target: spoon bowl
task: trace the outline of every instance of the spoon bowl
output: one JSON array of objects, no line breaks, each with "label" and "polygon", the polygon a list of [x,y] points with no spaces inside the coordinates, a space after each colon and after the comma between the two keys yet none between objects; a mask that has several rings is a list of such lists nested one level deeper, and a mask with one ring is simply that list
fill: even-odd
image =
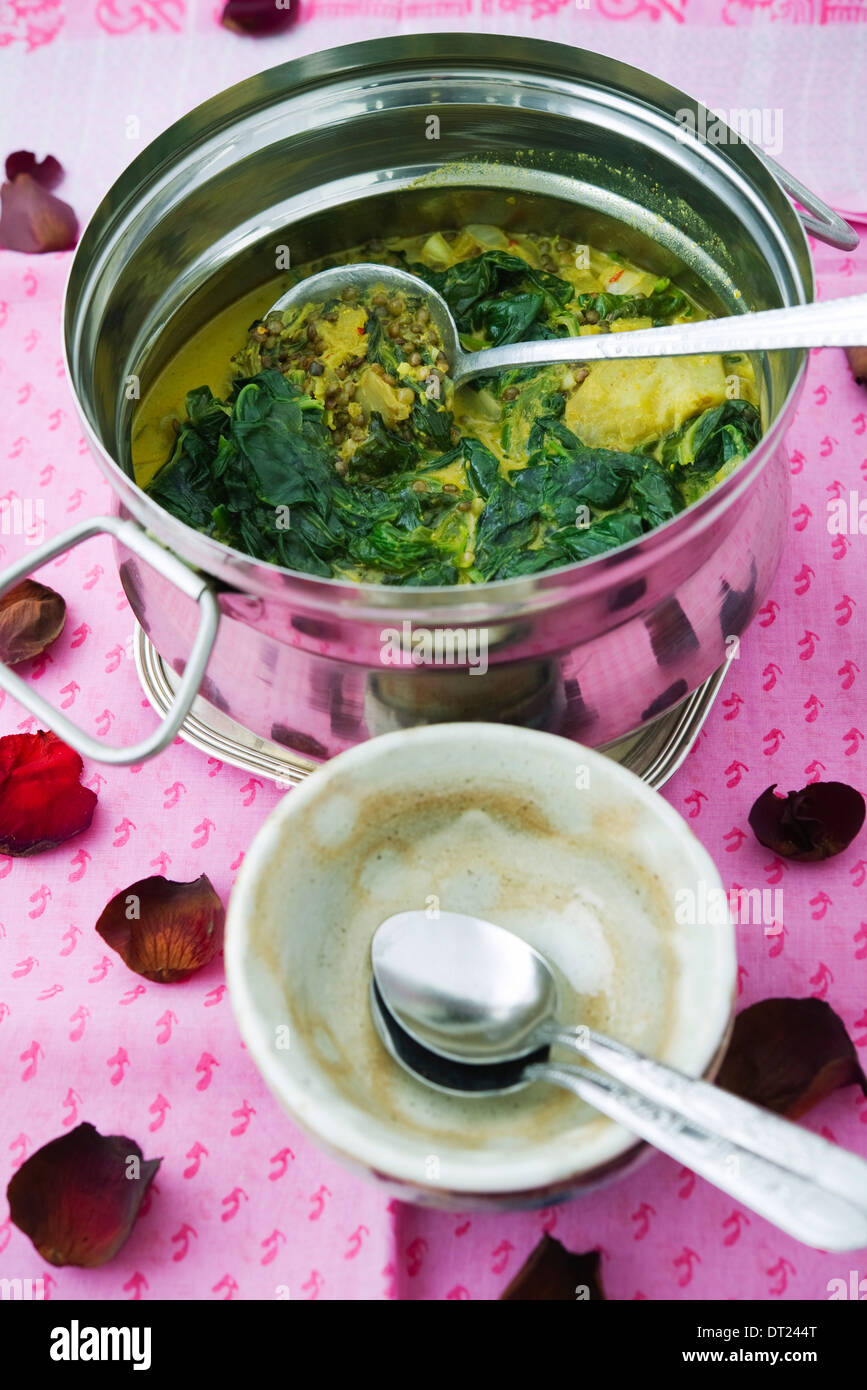
[{"label": "spoon bowl", "polygon": [[537,1035],[547,1020],[554,1017],[558,1004],[556,980],[545,958],[516,935],[488,921],[465,914],[441,911],[432,919],[423,911],[408,911],[393,915],[380,925],[373,938],[371,953],[374,978],[388,1009],[407,1034],[424,1047],[459,1062],[479,1065],[525,1057],[543,1045]]},{"label": "spoon bowl", "polygon": [[413,1036],[404,1029],[388,1008],[372,977],[369,989],[370,1010],[375,1029],[387,1052],[406,1073],[441,1093],[453,1095],[473,1094],[477,1099],[516,1092],[526,1089],[536,1078],[526,1075],[527,1064],[547,1060],[548,1049],[544,1048],[517,1060],[477,1066],[447,1058],[419,1044]]},{"label": "spoon bowl", "polygon": [[439,336],[444,354],[451,368],[467,356],[461,349],[456,324],[445,300],[424,281],[410,272],[383,264],[371,263],[352,263],[319,272],[300,281],[275,301],[268,313],[275,314],[340,297],[345,289],[356,290],[359,295],[383,289],[389,296],[401,293],[422,298],[430,313],[431,321]]}]

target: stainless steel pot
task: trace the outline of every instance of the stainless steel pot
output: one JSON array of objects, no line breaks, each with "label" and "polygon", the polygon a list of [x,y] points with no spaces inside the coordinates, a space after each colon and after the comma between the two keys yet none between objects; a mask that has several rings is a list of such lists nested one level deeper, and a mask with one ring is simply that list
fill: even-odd
[{"label": "stainless steel pot", "polygon": [[[692,288],[708,305],[726,313],[809,301],[814,293],[805,228],[841,248],[858,243],[849,226],[748,143],[706,143],[685,134],[684,111],[704,130],[698,105],[676,89],[612,59],[554,44],[485,35],[437,35],[378,40],[295,60],[246,81],[193,110],[150,145],[111,188],[85,231],[72,264],[63,327],[68,374],[94,456],[115,490],[117,515],[77,526],[0,576],[0,590],[99,528],[114,533],[122,583],[138,619],[165,660],[184,676],[173,708],[157,731],[132,748],[108,748],[73,725],[10,671],[0,668],[0,684],[80,751],[103,762],[136,763],[173,739],[197,689],[240,723],[317,760],[378,733],[408,724],[480,718],[532,724],[597,746],[645,723],[680,701],[719,666],[760,605],[777,567],[786,529],[788,484],[784,439],[803,379],[805,353],[772,353],[760,365],[766,432],[756,452],[721,486],[665,526],[610,555],[535,576],[472,588],[410,589],[321,580],[269,566],[193,532],[152,503],[130,476],[128,377],[146,386],[184,337],[244,292],[274,276],[277,248],[288,245],[293,264],[383,234],[482,220],[518,229],[556,229],[583,242],[614,246]],[[386,635],[395,631],[408,649],[420,628],[440,637],[439,662],[393,665]],[[813,215],[797,214],[787,192]]]}]

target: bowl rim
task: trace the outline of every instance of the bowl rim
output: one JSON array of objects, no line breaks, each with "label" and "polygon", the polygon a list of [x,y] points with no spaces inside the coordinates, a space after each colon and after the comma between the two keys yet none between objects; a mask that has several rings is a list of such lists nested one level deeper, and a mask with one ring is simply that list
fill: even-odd
[{"label": "bowl rim", "polygon": [[[666,832],[682,840],[698,877],[723,890],[722,880],[712,858],[677,811],[637,776],[598,752],[555,735],[519,726],[477,723],[425,725],[381,735],[340,754],[283,799],[262,824],[247,851],[231,893],[227,915],[224,952],[229,997],[241,1035],[253,1061],[272,1094],[300,1127],[321,1147],[399,1189],[413,1189],[429,1197],[476,1196],[483,1199],[529,1196],[593,1182],[596,1174],[626,1161],[642,1142],[613,1122],[609,1122],[586,1157],[574,1165],[556,1162],[543,1141],[515,1160],[494,1158],[487,1169],[451,1150],[441,1156],[438,1181],[425,1180],[414,1148],[401,1149],[398,1138],[357,1124],[363,1108],[346,1097],[336,1104],[310,1094],[303,1086],[303,1075],[293,1071],[292,1051],[275,1052],[271,1024],[261,1013],[247,969],[252,953],[250,931],[257,886],[293,821],[341,778],[345,769],[357,770],[413,743],[423,745],[457,739],[476,749],[479,743],[546,746],[555,754],[583,761],[621,785],[626,796],[636,798],[663,822]],[[710,1075],[718,1063],[730,1027],[737,985],[736,935],[729,913],[726,922],[713,926],[711,975],[715,989],[703,1012],[709,1023],[704,1045],[684,1071],[695,1077]],[[309,1056],[307,1069],[316,1065]]]}]

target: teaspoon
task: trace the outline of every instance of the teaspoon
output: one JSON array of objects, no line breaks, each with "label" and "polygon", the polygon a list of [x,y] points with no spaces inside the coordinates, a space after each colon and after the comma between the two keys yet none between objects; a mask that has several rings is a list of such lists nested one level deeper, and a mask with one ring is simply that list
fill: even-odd
[{"label": "teaspoon", "polygon": [[[416,1078],[443,1092],[481,1097],[521,1090],[538,1080],[559,1084],[803,1241],[823,1249],[855,1249],[867,1238],[867,1166],[862,1159],[770,1112],[637,1053],[586,1028],[569,1029],[555,1023],[556,985],[544,958],[512,933],[476,918],[444,912],[433,922],[422,912],[409,912],[387,919],[374,936],[370,1007],[378,1034],[393,1058]],[[547,1061],[551,1045],[571,1045],[603,1072]]]}]

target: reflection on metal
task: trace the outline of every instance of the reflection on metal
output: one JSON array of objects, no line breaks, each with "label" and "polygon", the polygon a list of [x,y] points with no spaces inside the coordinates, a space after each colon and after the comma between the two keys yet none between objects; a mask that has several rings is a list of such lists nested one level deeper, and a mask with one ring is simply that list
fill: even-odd
[{"label": "reflection on metal", "polygon": [[[686,699],[649,724],[598,749],[657,789],[666,783],[684,761],[697,738],[728,671],[731,658]],[[199,695],[180,731],[180,737],[192,746],[225,763],[268,778],[285,787],[298,784],[318,768],[319,763],[294,750],[254,734]],[[170,705],[180,678],[165,664],[141,628],[137,624],[134,641],[135,662],[142,688],[153,709],[162,716]]]}]

